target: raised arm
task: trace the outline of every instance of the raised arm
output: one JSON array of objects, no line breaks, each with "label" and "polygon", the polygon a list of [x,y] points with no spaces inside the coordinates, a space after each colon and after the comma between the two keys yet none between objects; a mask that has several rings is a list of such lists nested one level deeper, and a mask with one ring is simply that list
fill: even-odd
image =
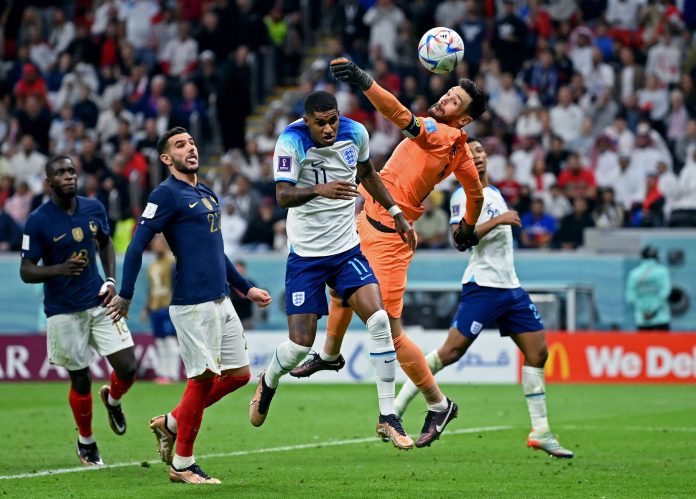
[{"label": "raised arm", "polygon": [[397,98],[374,81],[369,74],[360,68],[353,62],[345,58],[338,58],[331,61],[330,68],[334,76],[339,80],[347,82],[359,86],[364,94],[381,114],[393,123],[400,129],[408,132],[410,128],[417,125],[417,121],[415,117]]}]

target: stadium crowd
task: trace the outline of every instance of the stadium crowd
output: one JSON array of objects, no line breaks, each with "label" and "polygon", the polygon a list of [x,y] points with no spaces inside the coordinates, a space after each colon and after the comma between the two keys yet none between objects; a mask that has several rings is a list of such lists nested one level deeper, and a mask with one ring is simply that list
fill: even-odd
[{"label": "stadium crowd", "polygon": [[[402,135],[359,94],[330,77],[328,61],[342,54],[351,58],[418,115],[425,116],[430,105],[462,76],[473,79],[489,94],[489,111],[467,129],[468,134],[482,139],[489,155],[489,178],[523,219],[514,237],[521,248],[579,248],[585,227],[637,227],[696,226],[696,14],[696,0],[488,0],[479,2],[472,0],[328,0],[311,2],[307,12],[294,0],[68,0],[62,1],[2,2],[2,62],[0,77],[0,250],[19,249],[22,225],[31,211],[47,199],[42,170],[48,154],[70,154],[81,167],[80,194],[101,200],[107,208],[116,246],[125,249],[134,223],[150,190],[165,174],[155,148],[158,135],[176,124],[190,129],[210,163],[207,180],[224,201],[222,228],[227,251],[285,250],[284,212],[276,204],[272,162],[276,138],[288,123],[301,116],[304,97],[317,88],[335,93],[342,113],[365,124],[370,132],[370,151],[376,167],[383,165]],[[417,48],[420,35],[435,25],[455,29],[465,41],[465,59],[450,76],[428,73],[418,63]],[[416,223],[420,248],[448,247],[448,201],[456,183],[447,178],[425,202],[426,214]],[[289,89],[269,106],[259,131],[247,126],[247,117],[276,84]],[[311,44],[323,45],[323,55],[302,66]]]}]

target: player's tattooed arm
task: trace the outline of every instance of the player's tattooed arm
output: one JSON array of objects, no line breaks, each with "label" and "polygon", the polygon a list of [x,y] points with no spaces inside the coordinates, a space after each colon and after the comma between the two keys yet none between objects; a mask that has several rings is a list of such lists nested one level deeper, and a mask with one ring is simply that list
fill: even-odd
[{"label": "player's tattooed arm", "polygon": [[416,238],[414,229],[405,217],[382,182],[380,177],[374,169],[372,164],[369,160],[366,162],[359,162],[357,165],[357,173],[360,180],[366,191],[394,217],[395,223],[395,228],[404,242],[408,245],[411,250],[415,252],[416,246]]},{"label": "player's tattooed arm", "polygon": [[54,277],[63,276],[79,276],[87,265],[87,261],[79,257],[71,257],[62,263],[49,266],[38,265],[30,259],[23,258],[20,267],[20,276],[23,282],[28,283],[42,283]]},{"label": "player's tattooed arm", "polygon": [[350,200],[358,196],[355,184],[349,182],[339,181],[328,182],[330,183],[319,184],[309,187],[299,188],[286,182],[276,182],[276,197],[281,208],[288,208],[300,206],[319,196],[325,197],[331,199],[335,199]]}]

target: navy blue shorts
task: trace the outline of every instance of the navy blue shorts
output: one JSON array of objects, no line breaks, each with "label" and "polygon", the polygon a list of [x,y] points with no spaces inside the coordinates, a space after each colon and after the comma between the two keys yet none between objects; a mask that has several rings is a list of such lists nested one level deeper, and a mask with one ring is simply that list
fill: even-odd
[{"label": "navy blue shorts", "polygon": [[483,328],[494,328],[496,324],[502,336],[543,330],[544,326],[539,313],[526,291],[522,288],[507,289],[501,288],[483,287],[473,283],[463,284],[459,304],[451,327],[455,328],[468,338],[475,339]]},{"label": "navy blue shorts", "polygon": [[162,309],[150,312],[150,319],[153,333],[156,338],[160,338],[177,335],[173,324],[170,318],[168,308]]},{"label": "navy blue shorts", "polygon": [[303,314],[317,314],[321,316],[328,315],[328,304],[326,294],[327,285],[335,290],[345,303],[351,292],[365,285],[378,282],[367,260],[360,250],[360,245],[339,254],[325,257],[301,257],[294,253],[290,253],[287,260],[285,286],[286,290],[286,315]]}]

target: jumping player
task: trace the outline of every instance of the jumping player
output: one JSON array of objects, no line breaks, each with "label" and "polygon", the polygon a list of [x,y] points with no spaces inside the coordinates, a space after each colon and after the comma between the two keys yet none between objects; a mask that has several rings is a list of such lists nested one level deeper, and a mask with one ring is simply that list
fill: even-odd
[{"label": "jumping player", "polygon": [[415,236],[412,228],[381,182],[369,159],[368,135],[364,125],[339,115],[337,101],[332,94],[319,90],[309,95],[304,102],[305,116],[287,127],[277,141],[274,157],[276,193],[279,204],[289,210],[287,224],[288,240],[290,247],[286,270],[286,313],[288,317],[289,339],[278,346],[268,368],[261,376],[250,406],[250,420],[255,427],[263,424],[281,377],[297,366],[308,354],[315,338],[318,318],[328,313],[326,286],[333,288],[343,304],[352,308],[366,325],[370,335],[370,356],[375,369],[380,413],[377,426],[378,435],[391,440],[396,448],[409,449],[415,445],[393,413],[395,368],[396,357],[387,314],[384,310],[374,272],[360,250],[360,242],[355,230],[354,207],[357,194],[356,176],[361,180],[363,188],[376,199],[389,215],[401,245],[415,248]]},{"label": "jumping player", "polygon": [[[509,336],[519,348],[524,356],[524,365],[522,369],[522,383],[533,428],[526,441],[529,447],[542,450],[555,457],[572,458],[573,454],[570,450],[563,448],[550,430],[547,416],[545,396],[544,367],[547,357],[547,345],[542,321],[536,308],[525,290],[521,288],[514,267],[512,225],[520,227],[520,219],[516,211],[509,211],[500,192],[487,182],[487,155],[480,141],[473,140],[469,143],[484,190],[484,207],[476,225],[476,231],[481,240],[474,249],[462,279],[462,289],[459,306],[445,342],[440,348],[429,353],[426,358],[433,374],[458,361],[466,352],[486,325],[496,322],[502,336]],[[450,203],[451,214],[450,223],[454,231],[465,212],[467,204],[466,195],[461,187],[453,193]],[[410,381],[406,381],[396,400],[396,413],[402,416],[407,406],[417,393],[417,387]]]},{"label": "jumping player", "polygon": [[[423,119],[415,116],[391,94],[380,86],[364,71],[348,59],[341,58],[331,61],[331,70],[337,79],[358,85],[379,112],[399,127],[407,138],[399,144],[380,173],[380,178],[410,223],[416,220],[423,214],[422,202],[440,181],[454,173],[467,192],[467,214],[458,226],[455,237],[458,249],[463,251],[478,243],[474,227],[482,206],[482,188],[466,140],[468,135],[460,129],[479,117],[486,109],[486,96],[472,81],[463,79],[458,86],[453,87],[429,109],[429,117]],[[399,362],[404,371],[424,395],[429,409],[417,446],[428,445],[440,435],[444,422],[456,416],[447,400],[438,387],[420,348],[404,334],[401,319],[408,267],[413,257],[413,249],[402,244],[387,211],[361,186],[359,190],[366,199],[364,211],[360,215],[357,222],[361,248],[371,265],[379,282],[383,301],[390,320],[392,335]],[[344,306],[337,297],[332,296],[327,328],[327,339],[322,352],[314,355],[290,374],[301,378],[321,370],[342,368],[345,362],[340,353],[340,346],[352,316],[352,311]]]},{"label": "jumping player", "polygon": [[[105,209],[99,201],[77,196],[77,169],[71,157],[62,155],[50,158],[45,165],[46,182],[51,190],[51,198],[31,214],[25,226],[22,245],[20,275],[25,283],[44,283],[44,306],[47,317],[47,348],[50,363],[65,367],[68,371],[71,383],[69,401],[78,429],[77,455],[83,464],[91,466],[103,465],[92,430],[92,401],[89,365],[92,360],[91,347],[107,358],[113,369],[110,385],[99,389],[100,397],[107,410],[110,427],[118,436],[126,433],[126,420],[121,407],[121,399],[133,383],[136,373],[136,365],[133,340],[124,320],[113,321],[108,317],[104,305],[115,295],[115,255]],[[107,279],[103,280],[99,273],[96,260],[97,250]]]},{"label": "jumping player", "polygon": [[161,136],[157,145],[161,160],[172,174],[151,193],[124,259],[124,273],[120,292],[107,305],[114,321],[127,316],[144,250],[156,233],[162,233],[176,258],[176,275],[170,310],[171,319],[175,327],[188,382],[180,404],[168,414],[152,418],[150,427],[157,439],[158,450],[163,461],[170,464],[169,475],[171,481],[196,484],[221,483],[208,475],[195,462],[193,447],[205,408],[248,382],[250,378],[248,355],[242,325],[228,297],[230,284],[262,308],[270,304],[271,298],[266,291],[250,286],[225,255],[220,230],[220,211],[217,197],[209,187],[198,181],[198,151],[193,139],[184,128],[175,127]]}]

